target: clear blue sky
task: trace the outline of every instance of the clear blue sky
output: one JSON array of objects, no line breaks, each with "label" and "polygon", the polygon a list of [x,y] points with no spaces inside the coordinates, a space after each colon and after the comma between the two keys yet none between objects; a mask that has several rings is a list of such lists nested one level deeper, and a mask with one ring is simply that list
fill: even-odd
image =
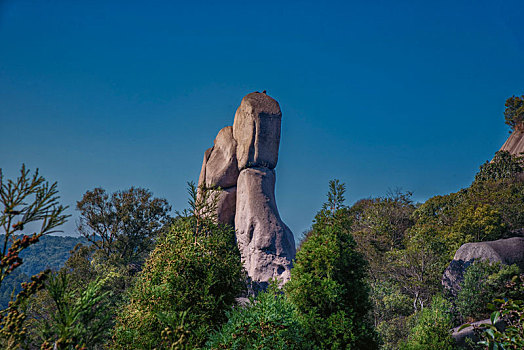
[{"label": "clear blue sky", "polygon": [[[0,0],[0,166],[9,177],[16,176],[22,162],[58,184],[63,203],[73,207],[86,190],[99,186],[111,191],[137,186],[149,188],[157,196],[166,198],[178,211],[186,207],[186,181],[197,181],[204,152],[222,127],[232,125],[234,113],[242,97],[249,92],[265,90],[280,103],[283,113],[276,195],[281,216],[298,237],[308,227],[325,198],[329,179],[338,178],[348,185],[348,205],[363,197],[380,196],[397,187],[414,192],[414,198],[420,202],[434,195],[452,192],[469,185],[480,164],[492,157],[509,134],[503,118],[504,102],[508,96],[524,94],[524,3],[520,1],[333,1],[329,2],[255,1],[48,1]],[[65,227],[66,233],[73,234],[75,215]]]}]

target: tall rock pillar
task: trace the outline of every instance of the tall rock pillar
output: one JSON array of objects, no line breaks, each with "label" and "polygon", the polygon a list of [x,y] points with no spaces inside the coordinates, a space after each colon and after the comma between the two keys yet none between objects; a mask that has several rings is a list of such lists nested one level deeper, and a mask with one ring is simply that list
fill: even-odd
[{"label": "tall rock pillar", "polygon": [[[234,220],[237,241],[245,268],[252,282],[264,289],[272,278],[276,278],[283,284],[289,280],[292,263],[296,253],[293,234],[280,218],[276,204],[274,191],[276,178],[275,169],[278,159],[282,115],[278,102],[263,93],[254,92],[245,96],[235,114],[233,126],[222,129],[216,139],[214,147],[206,151],[200,177],[199,184],[208,187],[219,186],[223,189],[219,196],[217,212],[220,222],[229,223]],[[235,202],[233,207],[233,197]]]}]

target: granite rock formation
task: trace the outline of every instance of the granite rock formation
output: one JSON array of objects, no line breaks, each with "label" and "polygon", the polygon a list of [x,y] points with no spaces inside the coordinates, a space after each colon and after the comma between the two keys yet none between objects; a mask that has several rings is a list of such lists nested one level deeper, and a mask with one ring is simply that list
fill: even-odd
[{"label": "granite rock formation", "polygon": [[488,260],[491,262],[499,262],[508,265],[516,264],[522,269],[524,269],[524,237],[514,237],[511,238],[485,242],[468,243],[461,246],[456,252],[452,261],[445,271],[442,280],[443,286],[450,291],[452,295],[456,295],[464,278],[464,273],[467,267],[471,265],[476,260]]},{"label": "granite rock formation", "polygon": [[499,151],[506,151],[514,155],[520,155],[524,150],[524,125],[521,124],[516,125],[514,130],[505,142]]},{"label": "granite rock formation", "polygon": [[245,96],[236,112],[233,125],[223,128],[216,137],[213,147],[205,152],[199,183],[199,187],[212,188],[219,188],[216,214],[220,222],[235,225],[237,241],[247,273],[255,287],[265,288],[271,279],[276,278],[283,284],[289,280],[292,261],[295,256],[295,246],[293,234],[280,218],[276,204],[274,191],[276,178],[274,169],[277,165],[282,115],[278,102],[263,93],[254,92]]}]

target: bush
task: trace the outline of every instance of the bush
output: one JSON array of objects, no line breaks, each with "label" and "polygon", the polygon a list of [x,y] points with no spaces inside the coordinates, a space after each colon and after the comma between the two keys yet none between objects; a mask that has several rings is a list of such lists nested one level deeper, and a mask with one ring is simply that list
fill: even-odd
[{"label": "bush", "polygon": [[125,349],[134,348],[169,348],[175,341],[191,348],[200,347],[205,343],[209,334],[227,320],[226,314],[244,288],[244,275],[238,249],[235,241],[234,230],[229,226],[218,225],[211,220],[198,220],[194,217],[179,218],[164,236],[160,238],[158,243],[130,291],[130,301],[119,313],[113,339],[115,348]]},{"label": "bush", "polygon": [[420,312],[415,324],[410,333],[407,343],[401,345],[400,349],[405,350],[451,350],[455,348],[455,344],[451,334],[452,323],[451,304],[439,295],[432,299],[431,307],[425,308]]},{"label": "bush", "polygon": [[[524,300],[505,300],[496,299],[494,302],[499,305],[497,309],[492,303],[487,306],[495,310],[491,315],[490,320],[491,324],[482,324],[478,326],[474,326],[481,339],[478,344],[488,349],[519,350],[524,348]],[[505,328],[503,332],[497,324],[500,319],[504,320]],[[470,326],[469,324],[465,324],[460,329]],[[521,281],[524,282],[524,277]]]},{"label": "bush", "polygon": [[328,201],[316,216],[312,231],[308,236],[297,255],[291,278],[286,287],[290,300],[296,305],[300,318],[304,322],[309,339],[318,347],[324,349],[377,349],[376,336],[369,317],[371,306],[369,299],[369,288],[366,282],[367,272],[367,264],[360,253],[356,252],[356,244],[350,232],[351,222],[347,209],[343,204],[345,187],[337,181],[331,181]]},{"label": "bush", "polygon": [[[515,265],[510,266],[499,263],[492,263],[485,260],[475,262],[466,269],[464,276],[464,280],[457,295],[456,306],[461,322],[478,320],[487,318],[489,315],[489,309],[485,306],[495,298],[514,298],[516,299],[524,297],[524,287],[511,282],[519,276],[519,268]],[[510,288],[515,284],[515,288]]]},{"label": "bush", "polygon": [[275,284],[271,284],[267,291],[259,294],[255,300],[251,299],[250,304],[243,308],[237,308],[228,314],[229,320],[220,331],[212,335],[207,345],[211,349],[237,349],[241,350],[258,349],[264,350],[277,349],[308,349],[313,348],[304,337],[305,330],[298,321],[295,308],[277,288]]}]

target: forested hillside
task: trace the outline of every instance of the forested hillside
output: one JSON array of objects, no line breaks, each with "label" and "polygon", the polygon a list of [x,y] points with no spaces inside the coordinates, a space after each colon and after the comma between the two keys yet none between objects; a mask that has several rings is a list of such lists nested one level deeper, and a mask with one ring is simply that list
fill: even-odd
[{"label": "forested hillside", "polygon": [[[35,275],[40,272],[49,269],[57,271],[62,267],[70,255],[70,251],[79,243],[86,244],[87,240],[82,237],[59,236],[45,235],[40,238],[38,242],[21,252],[20,256],[23,260],[22,265],[16,269],[14,273],[8,276],[2,283],[0,287],[0,304],[2,308],[5,308],[10,299],[13,288],[18,292],[20,289],[20,283],[29,281],[31,276]],[[0,234],[0,241],[4,242],[5,236]]]}]

